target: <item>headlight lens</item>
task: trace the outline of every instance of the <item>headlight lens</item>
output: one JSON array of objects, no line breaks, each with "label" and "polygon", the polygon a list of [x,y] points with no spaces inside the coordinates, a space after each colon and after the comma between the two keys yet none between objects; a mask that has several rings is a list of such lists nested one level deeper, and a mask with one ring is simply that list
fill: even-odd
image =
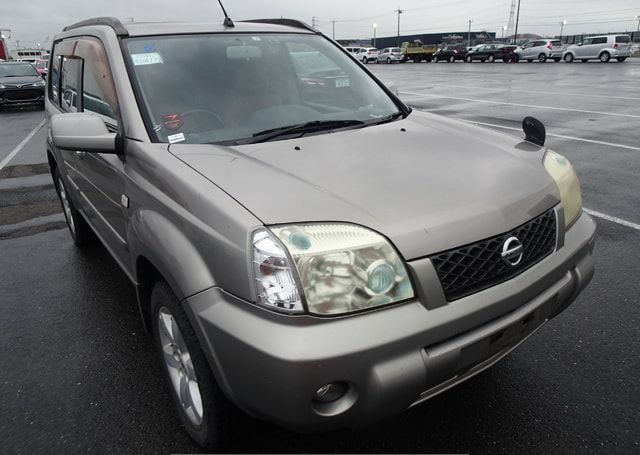
[{"label": "headlight lens", "polygon": [[[308,313],[322,315],[333,315],[363,310],[412,298],[414,292],[404,264],[394,249],[384,237],[366,228],[348,224],[311,224],[276,227],[270,229],[277,241],[266,231],[257,231],[254,235],[254,267],[259,303],[294,313],[304,311],[299,294],[304,294]],[[302,290],[300,293],[295,286],[296,278]],[[275,300],[269,301],[269,295],[275,296]],[[285,247],[288,254],[280,247],[280,243]],[[270,248],[260,248],[266,245]]]},{"label": "headlight lens", "polygon": [[5,85],[1,84],[0,85],[0,89],[2,89],[6,88]]},{"label": "headlight lens", "polygon": [[581,212],[582,208],[582,203],[579,179],[570,163],[564,156],[549,150],[544,157],[544,167],[555,181],[558,187],[564,212],[565,222],[565,226],[568,227],[577,219]]},{"label": "headlight lens", "polygon": [[32,84],[34,86],[40,87],[45,85],[45,81],[41,80],[42,81],[37,81]]}]

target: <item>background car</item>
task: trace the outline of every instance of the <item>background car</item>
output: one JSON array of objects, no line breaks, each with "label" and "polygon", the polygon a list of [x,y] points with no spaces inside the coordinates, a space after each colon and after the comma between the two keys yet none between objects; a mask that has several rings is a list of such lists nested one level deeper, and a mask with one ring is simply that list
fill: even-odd
[{"label": "background car", "polygon": [[565,62],[569,63],[576,59],[580,59],[583,63],[591,59],[598,59],[604,63],[608,62],[611,58],[616,58],[618,62],[623,62],[631,55],[631,38],[627,35],[606,35],[585,38],[580,43],[570,46],[564,51],[563,58]]},{"label": "background car", "polygon": [[552,39],[545,39],[541,40],[537,40],[526,43],[514,50],[515,61],[522,60],[529,62],[536,60],[540,62],[546,62],[547,59],[552,59],[557,62],[561,61],[562,57],[563,46],[560,40]]},{"label": "background car", "polygon": [[350,47],[345,47],[346,50],[350,53],[356,56],[358,56],[358,55],[366,52],[367,50],[367,48],[359,46],[352,46]]},{"label": "background car", "polygon": [[357,58],[366,64],[373,61],[377,63],[377,58],[380,52],[378,49],[374,48],[366,48],[365,52],[362,52],[358,54]]},{"label": "background car", "polygon": [[377,57],[377,62],[391,63],[395,62],[402,63],[405,61],[405,57],[401,49],[402,48],[395,47],[391,48],[385,48],[381,51]]},{"label": "background car", "polygon": [[456,60],[464,60],[464,59],[468,52],[467,48],[464,46],[447,46],[434,53],[432,61],[435,62],[444,61],[449,62],[453,62]]},{"label": "background car", "polygon": [[25,62],[2,62],[0,65],[0,108],[5,105],[9,105],[27,103],[38,103],[43,104],[45,95],[45,82],[32,64]]},{"label": "background car", "polygon": [[37,71],[42,77],[46,77],[48,69],[48,60],[40,59],[36,60],[33,64]]},{"label": "background car", "polygon": [[485,44],[475,47],[473,50],[469,51],[465,57],[465,62],[469,63],[476,60],[483,62],[487,61],[489,62],[493,62],[497,60],[509,60],[509,57],[513,55],[513,52],[516,46],[512,46],[500,44]]}]

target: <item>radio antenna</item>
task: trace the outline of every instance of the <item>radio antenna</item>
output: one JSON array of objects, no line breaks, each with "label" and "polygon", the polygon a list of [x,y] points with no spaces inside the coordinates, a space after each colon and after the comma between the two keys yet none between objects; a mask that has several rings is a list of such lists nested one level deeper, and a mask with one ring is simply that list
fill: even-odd
[{"label": "radio antenna", "polygon": [[232,20],[228,15],[223,5],[221,0],[218,0],[219,3],[225,17],[224,20],[223,25],[226,27],[233,27],[235,26],[233,21]]}]

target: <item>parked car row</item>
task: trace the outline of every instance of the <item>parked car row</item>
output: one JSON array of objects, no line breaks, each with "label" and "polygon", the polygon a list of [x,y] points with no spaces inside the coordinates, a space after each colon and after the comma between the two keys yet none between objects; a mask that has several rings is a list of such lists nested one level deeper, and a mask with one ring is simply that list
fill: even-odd
[{"label": "parked car row", "polygon": [[605,35],[585,38],[579,43],[565,47],[559,39],[541,39],[528,42],[520,46],[490,43],[469,47],[459,45],[447,46],[438,50],[427,58],[415,58],[408,54],[409,46],[402,47],[386,48],[379,51],[374,48],[349,47],[345,49],[364,63],[403,63],[407,61],[418,62],[422,61],[447,62],[463,61],[469,63],[476,61],[487,62],[502,61],[506,63],[523,61],[544,63],[548,60],[559,62],[563,60],[568,63],[578,60],[584,62],[595,59],[605,63],[615,58],[618,62],[624,62],[631,54],[631,38],[627,35]]}]

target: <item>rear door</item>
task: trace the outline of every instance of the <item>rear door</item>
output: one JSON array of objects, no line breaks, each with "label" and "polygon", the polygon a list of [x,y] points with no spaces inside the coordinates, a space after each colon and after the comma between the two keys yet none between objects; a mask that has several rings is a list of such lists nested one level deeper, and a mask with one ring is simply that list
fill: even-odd
[{"label": "rear door", "polygon": [[608,41],[606,36],[604,37],[596,37],[592,39],[592,43],[589,49],[588,58],[596,58],[600,56],[601,51],[608,47]]},{"label": "rear door", "polygon": [[[128,249],[126,230],[126,197],[124,193],[124,162],[120,156],[113,154],[88,153],[79,150],[76,154],[76,163],[80,178],[79,183],[82,194],[85,211],[94,227],[113,253],[122,263],[126,263]],[[81,84],[79,95],[79,104],[82,111],[102,118],[110,132],[119,132],[118,103],[116,92],[107,56],[102,44],[98,39],[89,37],[80,38],[74,54],[82,61]]]},{"label": "rear door", "polygon": [[[66,40],[55,44],[51,64],[51,69],[48,80],[48,93],[47,116],[67,112],[77,112],[77,88],[79,84],[80,76],[78,64],[64,55],[71,54],[77,40]],[[78,203],[74,197],[78,189],[78,175],[76,167],[76,159],[74,151],[59,149],[55,148],[49,127],[47,136],[48,148],[55,151],[58,167],[62,174],[67,177],[67,182],[75,191],[71,191],[73,202]]]}]

